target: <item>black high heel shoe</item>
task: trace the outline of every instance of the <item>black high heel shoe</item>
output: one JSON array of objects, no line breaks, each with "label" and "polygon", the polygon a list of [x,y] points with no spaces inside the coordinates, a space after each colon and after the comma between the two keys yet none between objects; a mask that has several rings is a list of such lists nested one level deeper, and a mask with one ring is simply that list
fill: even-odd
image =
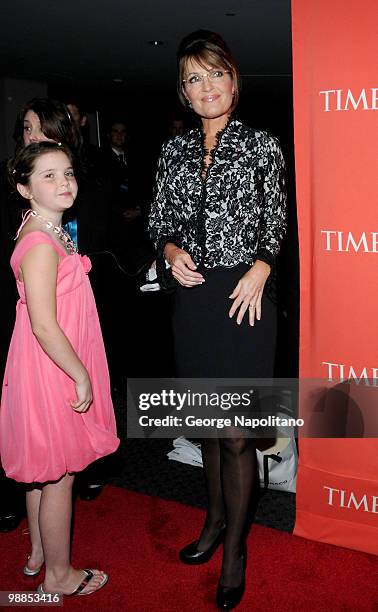
[{"label": "black high heel shoe", "polygon": [[179,558],[183,563],[193,565],[197,565],[206,563],[210,560],[217,549],[222,542],[224,538],[225,529],[226,525],[223,525],[212,545],[208,549],[204,551],[199,551],[197,547],[199,540],[196,540],[185,547],[179,552]]},{"label": "black high heel shoe", "polygon": [[235,608],[240,602],[243,597],[245,590],[245,582],[246,560],[246,554],[245,551],[241,557],[243,568],[243,577],[241,583],[236,587],[229,587],[223,586],[219,581],[216,596],[216,601],[218,609],[223,610],[231,610]]}]

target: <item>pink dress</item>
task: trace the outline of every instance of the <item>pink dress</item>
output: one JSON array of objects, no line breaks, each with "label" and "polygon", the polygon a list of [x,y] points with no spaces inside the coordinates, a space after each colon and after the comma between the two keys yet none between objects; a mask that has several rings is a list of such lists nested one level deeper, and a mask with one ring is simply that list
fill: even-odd
[{"label": "pink dress", "polygon": [[[57,480],[67,472],[79,472],[95,460],[115,451],[119,445],[111,396],[108,370],[104,346],[94,298],[87,274],[91,267],[90,258],[77,254],[69,255],[46,232],[34,231],[25,236],[16,246],[11,259],[11,265],[15,275],[20,298],[16,308],[16,320],[7,360],[3,384],[0,413],[0,446],[1,462],[7,476],[22,482],[44,482]],[[43,243],[51,244],[60,257],[57,280],[57,321],[88,371],[93,388],[93,402],[86,413],[76,413],[68,403],[76,398],[74,381],[50,359],[39,344],[32,331],[27,309],[23,282],[18,279],[20,263],[26,252],[34,246]]]}]

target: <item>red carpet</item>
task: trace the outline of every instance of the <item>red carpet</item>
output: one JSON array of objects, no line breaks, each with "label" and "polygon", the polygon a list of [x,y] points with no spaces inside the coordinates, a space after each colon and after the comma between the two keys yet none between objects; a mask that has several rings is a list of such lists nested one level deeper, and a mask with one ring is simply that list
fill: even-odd
[{"label": "red carpet", "polygon": [[[99,498],[92,502],[77,501],[73,550],[73,563],[78,567],[92,567],[104,569],[111,576],[108,585],[97,594],[86,597],[64,598],[64,609],[96,612],[125,611],[148,612],[201,612],[215,610],[214,597],[220,566],[221,554],[219,550],[207,565],[195,567],[183,566],[177,559],[177,550],[196,536],[202,523],[203,512],[194,508],[134,493],[121,488],[107,487]],[[280,612],[286,610],[317,612],[371,612],[378,609],[378,558],[367,554],[309,541],[278,531],[254,525],[251,531],[248,543],[247,591],[238,611]],[[42,579],[25,578],[21,572],[28,550],[28,536],[22,533],[27,524],[23,522],[20,528],[8,534],[0,534],[1,557],[0,562],[0,590],[33,590]]]}]

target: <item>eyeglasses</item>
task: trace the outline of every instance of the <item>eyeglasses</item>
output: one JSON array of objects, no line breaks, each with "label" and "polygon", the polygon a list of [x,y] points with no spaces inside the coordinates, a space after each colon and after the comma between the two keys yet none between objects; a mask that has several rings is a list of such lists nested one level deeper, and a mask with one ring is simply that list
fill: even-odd
[{"label": "eyeglasses", "polygon": [[223,70],[215,69],[208,72],[200,74],[196,73],[189,75],[187,79],[182,79],[182,84],[188,86],[197,86],[203,83],[205,76],[212,82],[221,81],[226,73],[230,73],[230,70]]}]

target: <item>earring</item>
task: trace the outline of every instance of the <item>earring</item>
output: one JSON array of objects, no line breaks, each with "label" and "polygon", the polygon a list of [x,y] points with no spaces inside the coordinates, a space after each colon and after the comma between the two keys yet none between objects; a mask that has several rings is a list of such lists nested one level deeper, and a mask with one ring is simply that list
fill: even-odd
[{"label": "earring", "polygon": [[192,108],[192,104],[190,100],[188,100],[188,106],[191,110]]}]

